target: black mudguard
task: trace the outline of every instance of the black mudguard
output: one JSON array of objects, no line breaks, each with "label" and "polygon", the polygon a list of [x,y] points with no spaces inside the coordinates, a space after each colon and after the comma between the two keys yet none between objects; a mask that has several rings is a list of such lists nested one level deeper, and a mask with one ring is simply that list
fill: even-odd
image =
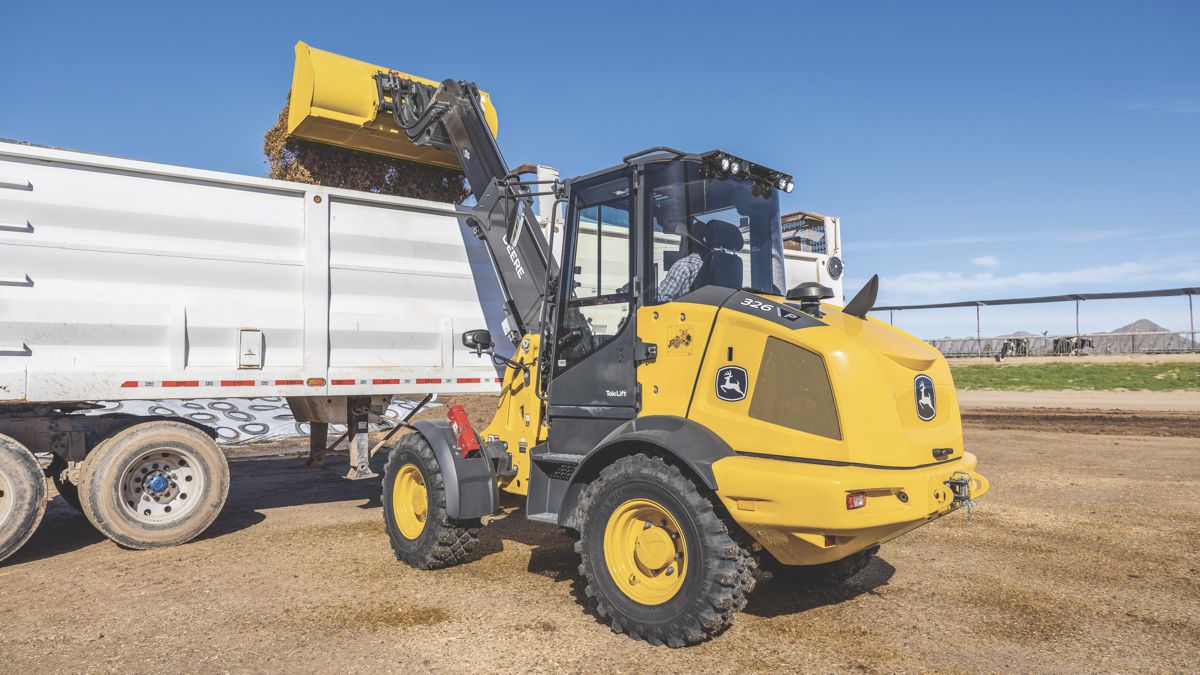
[{"label": "black mudguard", "polygon": [[482,454],[466,459],[462,458],[448,420],[422,420],[412,424],[430,445],[441,469],[446,495],[446,511],[449,518],[459,520],[475,519],[497,512],[499,505],[498,490],[490,461]]},{"label": "black mudguard", "polygon": [[638,447],[651,447],[674,457],[689,468],[698,479],[712,491],[718,489],[711,465],[720,459],[736,454],[723,439],[703,425],[683,417],[658,415],[632,419],[613,430],[580,463],[571,480],[571,487],[566,490],[559,511],[559,523],[565,526],[574,526],[571,522],[583,486],[602,469],[604,465]]}]

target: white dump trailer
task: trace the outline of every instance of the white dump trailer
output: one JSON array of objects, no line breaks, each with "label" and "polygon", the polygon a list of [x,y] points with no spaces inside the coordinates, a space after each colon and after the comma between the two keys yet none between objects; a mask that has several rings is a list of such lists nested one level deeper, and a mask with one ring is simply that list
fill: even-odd
[{"label": "white dump trailer", "polygon": [[453,205],[203,171],[3,142],[0,155],[0,403],[203,397],[360,395],[497,390],[495,366],[459,345],[456,336],[465,330],[487,326],[485,307],[500,298],[486,254],[475,238],[461,228]]},{"label": "white dump trailer", "polygon": [[[45,497],[42,470],[50,472],[66,498],[81,507],[105,534],[128,546],[141,548],[185,542],[208,526],[224,501],[229,472],[209,430],[191,421],[109,415],[70,415],[88,402],[138,399],[288,397],[297,418],[324,432],[327,423],[363,422],[396,394],[497,391],[499,379],[494,363],[460,346],[459,334],[483,326],[504,334],[488,320],[502,298],[486,250],[461,224],[453,205],[247,177],[4,142],[0,144],[0,434],[38,454],[42,467],[10,459],[0,472],[0,559],[20,546],[36,526]],[[365,434],[356,434],[356,473],[367,477]],[[37,487],[23,479],[37,472]]]},{"label": "white dump trailer", "polygon": [[[461,346],[460,334],[481,327],[502,336],[502,294],[486,249],[463,222],[455,205],[177,167],[0,141],[0,560],[17,550],[35,530],[45,506],[47,474],[65,499],[81,509],[102,533],[128,548],[149,548],[183,543],[202,532],[218,514],[228,490],[228,469],[212,430],[193,420],[160,416],[72,415],[96,401],[286,397],[298,421],[312,423],[311,458],[319,462],[330,422],[348,425],[352,478],[370,477],[366,425],[395,396],[498,391],[501,373],[489,358]],[[817,280],[809,252],[787,250],[788,284]],[[548,215],[553,199],[547,199],[539,211]]]}]

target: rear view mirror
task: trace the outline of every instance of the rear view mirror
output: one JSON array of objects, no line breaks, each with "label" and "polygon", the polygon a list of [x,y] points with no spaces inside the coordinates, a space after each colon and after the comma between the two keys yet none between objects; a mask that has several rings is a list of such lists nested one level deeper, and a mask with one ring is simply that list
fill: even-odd
[{"label": "rear view mirror", "polygon": [[490,332],[485,329],[477,329],[464,332],[462,335],[462,342],[465,347],[475,350],[477,354],[488,351],[491,351],[494,346]]}]

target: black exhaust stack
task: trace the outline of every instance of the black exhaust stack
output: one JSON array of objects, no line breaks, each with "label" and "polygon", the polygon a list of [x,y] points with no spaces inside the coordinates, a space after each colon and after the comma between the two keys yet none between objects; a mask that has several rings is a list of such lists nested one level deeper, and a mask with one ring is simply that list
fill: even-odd
[{"label": "black exhaust stack", "polygon": [[879,281],[878,274],[874,275],[844,308],[843,312],[861,319],[865,319],[868,312],[872,310],[877,300]]}]

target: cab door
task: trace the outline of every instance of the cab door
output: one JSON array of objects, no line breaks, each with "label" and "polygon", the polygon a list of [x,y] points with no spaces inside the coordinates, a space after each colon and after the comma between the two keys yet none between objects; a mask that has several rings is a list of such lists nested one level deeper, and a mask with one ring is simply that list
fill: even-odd
[{"label": "cab door", "polygon": [[635,222],[633,171],[623,169],[572,185],[563,254],[563,276],[555,314],[556,327],[549,393],[550,450],[555,453],[586,454],[613,428],[636,416],[638,404],[635,353],[637,338],[635,323]]}]

